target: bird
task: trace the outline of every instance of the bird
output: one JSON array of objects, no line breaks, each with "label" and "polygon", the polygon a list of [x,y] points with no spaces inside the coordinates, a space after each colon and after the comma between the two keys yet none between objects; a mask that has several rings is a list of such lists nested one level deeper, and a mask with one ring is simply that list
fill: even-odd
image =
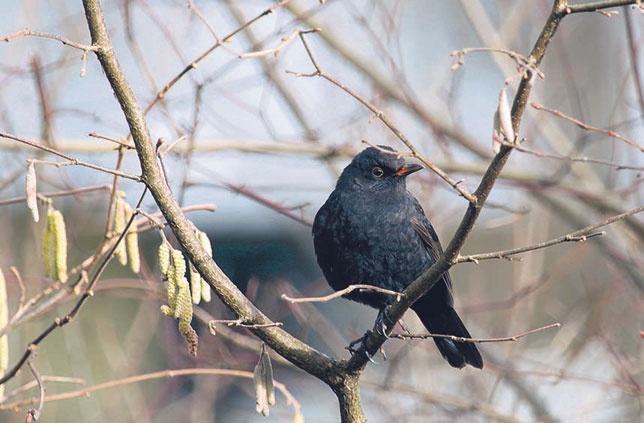
[{"label": "bird", "polygon": [[[415,163],[407,163],[397,151],[388,146],[370,146],[356,155],[341,173],[334,189],[316,214],[312,228],[314,249],[319,267],[332,289],[338,291],[355,284],[366,284],[393,291],[401,292],[432,266],[443,252],[438,236],[419,202],[406,188],[406,178],[424,167]],[[464,338],[472,338],[454,307],[451,278],[447,270],[435,285],[411,306],[427,330],[432,334],[451,335]],[[434,341],[439,351],[452,367],[462,368],[468,365],[481,369],[484,361],[474,343],[435,337]],[[382,292],[355,290],[344,295],[349,299],[379,309],[379,318],[387,318],[386,312],[396,297]]]}]

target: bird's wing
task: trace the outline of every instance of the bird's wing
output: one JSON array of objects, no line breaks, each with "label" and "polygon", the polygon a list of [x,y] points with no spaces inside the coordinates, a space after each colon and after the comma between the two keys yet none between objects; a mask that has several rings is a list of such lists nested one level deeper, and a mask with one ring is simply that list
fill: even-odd
[{"label": "bird's wing", "polygon": [[[418,205],[421,217],[412,217],[410,221],[414,229],[423,242],[433,262],[435,263],[443,252],[439,239],[434,229],[429,221],[425,216],[422,208]],[[452,286],[451,279],[448,272],[443,273],[443,279],[451,292]]]},{"label": "bird's wing", "polygon": [[439,240],[433,228],[429,222],[424,219],[421,219],[413,216],[410,220],[413,227],[422,240],[434,262],[437,261],[442,252],[442,248]]}]

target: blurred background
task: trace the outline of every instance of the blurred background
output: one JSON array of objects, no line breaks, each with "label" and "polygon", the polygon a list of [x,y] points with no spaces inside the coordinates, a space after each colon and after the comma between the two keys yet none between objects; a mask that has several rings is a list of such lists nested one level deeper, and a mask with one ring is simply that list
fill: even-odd
[{"label": "blurred background", "polygon": [[[116,54],[143,109],[152,105],[146,117],[153,138],[173,141],[185,136],[164,159],[169,181],[180,203],[198,209],[187,216],[210,237],[217,263],[257,306],[291,333],[331,356],[347,357],[346,345],[372,327],[376,311],[340,298],[326,303],[288,304],[279,296],[321,296],[331,292],[316,266],[309,225],[349,158],[364,147],[362,140],[406,150],[394,134],[345,91],[319,77],[305,76],[315,70],[295,30],[320,29],[304,36],[320,69],[381,110],[420,152],[472,191],[492,158],[493,117],[505,79],[512,78],[507,92],[511,99],[518,80],[516,63],[502,53],[468,53],[459,67],[452,51],[483,46],[528,55],[553,5],[551,0],[385,1],[285,1],[264,17],[260,15],[276,3],[265,1],[108,0],[101,2]],[[456,308],[475,338],[507,337],[559,321],[563,325],[513,342],[481,344],[485,370],[449,368],[430,340],[386,342],[387,361],[377,355],[361,381],[368,422],[534,422],[636,422],[643,413],[644,220],[637,214],[603,229],[607,235],[521,254],[520,260],[493,260],[453,267]],[[47,396],[71,392],[70,398],[45,403],[42,421],[232,422],[243,421],[291,421],[298,406],[307,422],[333,422],[339,419],[336,397],[325,385],[272,354],[275,379],[284,384],[297,406],[280,392],[268,418],[255,413],[251,378],[205,374],[170,377],[158,376],[132,383],[127,378],[170,369],[229,369],[253,372],[261,346],[247,330],[217,324],[215,337],[207,329],[208,320],[233,318],[217,298],[195,307],[193,326],[201,339],[197,358],[190,357],[175,321],[159,313],[166,299],[155,253],[162,239],[140,219],[142,268],[138,275],[113,261],[74,321],[49,335],[40,345],[34,362],[45,381]],[[528,107],[522,126],[523,150],[514,152],[462,254],[486,253],[544,242],[643,205],[644,17],[637,9],[619,8],[611,15],[591,13],[566,16],[540,68],[546,78],[535,80],[531,101],[597,128],[614,131],[632,142],[584,128],[554,113]],[[26,28],[84,44],[90,43],[81,3],[68,0],[5,0],[0,5],[0,58],[0,130],[109,169],[118,165],[114,139],[128,141],[128,125],[94,56],[50,38],[15,35]],[[53,302],[40,248],[43,219],[35,224],[24,202],[27,159],[42,160],[35,166],[39,193],[72,192],[51,199],[66,218],[70,270],[94,255],[105,236],[113,175],[78,166],[52,166],[63,159],[0,137],[0,249],[0,264],[7,281],[9,317],[27,300],[42,294],[24,319],[7,330],[10,367],[52,320],[69,312],[79,297],[66,289]],[[418,196],[444,244],[448,243],[468,204],[451,187],[427,169],[409,179],[409,189]],[[0,421],[22,421],[39,393],[26,366],[6,387],[0,406]],[[158,92],[193,61],[226,38],[156,102]],[[117,186],[132,207],[144,187],[122,178]],[[135,152],[125,153],[121,170],[140,174]],[[414,333],[423,329],[411,311],[404,319]],[[150,214],[158,211],[149,194],[140,207]],[[24,292],[10,266],[21,274]],[[214,214],[199,208],[214,203]]]}]

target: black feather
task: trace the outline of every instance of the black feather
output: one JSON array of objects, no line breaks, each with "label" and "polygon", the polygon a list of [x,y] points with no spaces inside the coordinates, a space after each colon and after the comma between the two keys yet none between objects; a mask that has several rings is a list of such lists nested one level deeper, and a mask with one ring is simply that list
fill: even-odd
[{"label": "black feather", "polygon": [[[334,190],[316,215],[313,227],[314,246],[319,265],[331,287],[337,291],[353,284],[367,284],[401,292],[434,264],[442,252],[440,241],[417,199],[406,189],[405,177],[421,167],[408,164],[389,147],[369,147],[357,155],[341,174]],[[472,338],[453,307],[452,287],[449,273],[445,272],[437,283],[411,307],[430,333]],[[482,369],[483,361],[474,343],[435,338],[439,351],[453,367],[462,368],[466,363]],[[393,301],[393,297],[381,293],[354,291],[346,297],[383,311]]]}]

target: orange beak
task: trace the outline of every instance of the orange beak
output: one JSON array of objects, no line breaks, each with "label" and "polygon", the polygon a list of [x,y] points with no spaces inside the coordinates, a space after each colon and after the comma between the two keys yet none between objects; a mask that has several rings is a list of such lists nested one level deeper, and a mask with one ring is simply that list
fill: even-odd
[{"label": "orange beak", "polygon": [[400,167],[395,173],[394,171],[393,175],[398,176],[405,176],[423,169],[423,166],[413,163],[408,163]]}]

